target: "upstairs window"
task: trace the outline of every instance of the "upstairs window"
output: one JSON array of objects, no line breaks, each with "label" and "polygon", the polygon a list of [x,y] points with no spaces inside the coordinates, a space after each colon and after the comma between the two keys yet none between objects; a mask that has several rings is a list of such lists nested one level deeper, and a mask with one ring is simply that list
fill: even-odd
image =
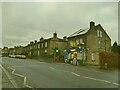
[{"label": "upstairs window", "polygon": [[69,42],[71,48],[72,45],[72,41]]},{"label": "upstairs window", "polygon": [[38,48],[40,48],[40,44],[38,44]]},{"label": "upstairs window", "polygon": [[97,37],[102,37],[103,35],[102,31],[98,30],[97,31]]},{"label": "upstairs window", "polygon": [[41,48],[43,48],[43,43],[41,43]]},{"label": "upstairs window", "polygon": [[100,37],[102,37],[102,31],[100,31]]},{"label": "upstairs window", "polygon": [[83,44],[83,39],[81,37],[80,42],[80,44]]},{"label": "upstairs window", "polygon": [[78,46],[79,44],[79,40],[77,38],[76,43]]},{"label": "upstairs window", "polygon": [[97,30],[97,37],[101,37],[99,35],[99,30]]},{"label": "upstairs window", "polygon": [[45,47],[47,47],[47,42],[45,42]]}]

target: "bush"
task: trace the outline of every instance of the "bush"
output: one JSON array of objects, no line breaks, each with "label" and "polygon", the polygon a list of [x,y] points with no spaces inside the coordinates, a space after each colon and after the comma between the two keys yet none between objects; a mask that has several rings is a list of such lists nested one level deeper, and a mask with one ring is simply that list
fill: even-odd
[{"label": "bush", "polygon": [[118,62],[119,58],[118,60],[119,54],[110,52],[100,52],[99,55],[100,65],[104,67],[105,65],[105,63],[107,63],[107,67],[110,68],[118,68]]}]

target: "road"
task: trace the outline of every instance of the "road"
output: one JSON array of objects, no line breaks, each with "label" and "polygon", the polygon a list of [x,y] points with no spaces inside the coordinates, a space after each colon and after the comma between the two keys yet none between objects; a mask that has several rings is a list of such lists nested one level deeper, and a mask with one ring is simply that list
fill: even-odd
[{"label": "road", "polygon": [[75,66],[67,64],[61,63],[53,63],[41,62],[36,60],[24,59],[19,59],[3,57],[2,60],[2,64],[4,67],[5,68],[13,68],[15,71],[15,73],[25,76],[27,79],[27,85],[28,85],[34,88],[118,88],[118,71],[116,70],[103,70],[95,68],[91,68],[86,66]]}]

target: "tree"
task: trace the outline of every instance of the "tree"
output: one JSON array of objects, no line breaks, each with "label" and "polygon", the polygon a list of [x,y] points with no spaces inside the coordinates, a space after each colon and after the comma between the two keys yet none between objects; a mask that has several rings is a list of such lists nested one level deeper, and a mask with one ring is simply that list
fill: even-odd
[{"label": "tree", "polygon": [[116,53],[118,53],[118,46],[116,41],[115,41],[112,47],[112,51]]}]

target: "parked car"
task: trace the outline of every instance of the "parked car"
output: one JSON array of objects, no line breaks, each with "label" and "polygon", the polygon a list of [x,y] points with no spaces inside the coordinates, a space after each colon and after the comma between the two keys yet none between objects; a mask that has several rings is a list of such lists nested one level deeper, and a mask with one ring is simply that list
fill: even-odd
[{"label": "parked car", "polygon": [[13,58],[17,57],[14,55],[9,55],[8,57]]},{"label": "parked car", "polygon": [[26,56],[24,55],[16,55],[15,59],[16,58],[23,59],[26,59]]}]

